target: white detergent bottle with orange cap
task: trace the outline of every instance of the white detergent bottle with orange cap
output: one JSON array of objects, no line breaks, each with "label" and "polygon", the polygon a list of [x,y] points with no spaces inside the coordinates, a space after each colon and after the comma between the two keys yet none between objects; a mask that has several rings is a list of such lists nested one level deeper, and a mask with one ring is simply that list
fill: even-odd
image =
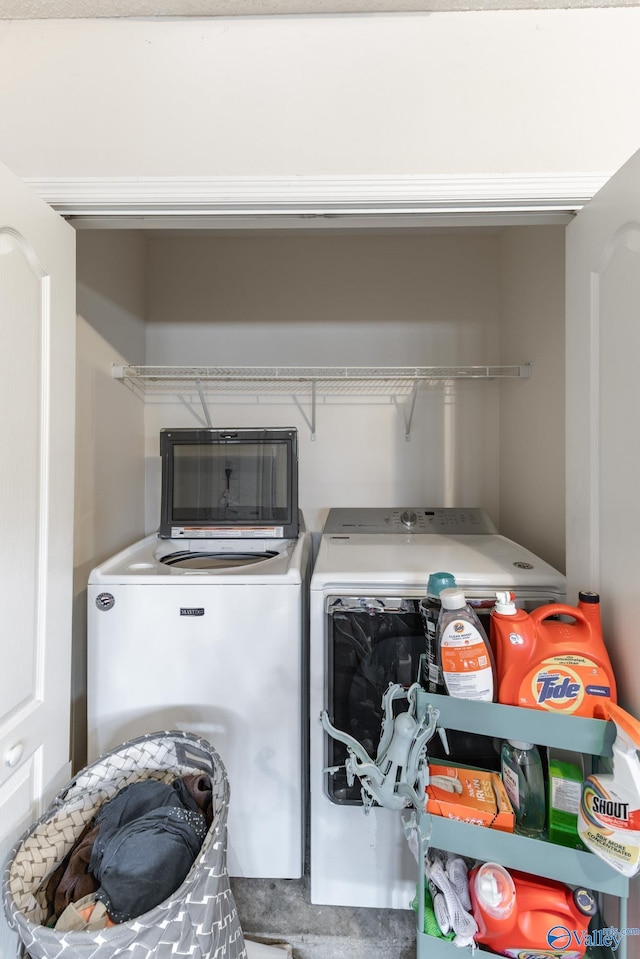
[{"label": "white detergent bottle with orange cap", "polygon": [[612,703],[602,703],[596,711],[596,718],[607,718],[616,724],[616,736],[613,746],[613,768],[610,774],[595,773],[587,777],[583,783],[578,820],[578,832],[584,845],[625,876],[632,877],[640,873],[640,761],[637,753],[640,748],[640,723],[623,709]]},{"label": "white detergent bottle with orange cap", "polygon": [[484,701],[495,701],[497,690],[495,664],[490,644],[484,629],[475,611],[467,604],[464,592],[458,588],[444,588],[440,593],[441,610],[439,615],[436,636],[443,681],[447,693],[453,697]]},{"label": "white detergent bottle with orange cap", "polygon": [[497,650],[498,688],[498,702],[583,717],[593,717],[596,707],[604,701],[616,701],[616,685],[609,657],[603,639],[600,621],[599,597],[597,593],[581,591],[577,607],[555,603],[542,606],[529,613],[516,609],[512,598],[501,593],[492,614],[491,635]]}]

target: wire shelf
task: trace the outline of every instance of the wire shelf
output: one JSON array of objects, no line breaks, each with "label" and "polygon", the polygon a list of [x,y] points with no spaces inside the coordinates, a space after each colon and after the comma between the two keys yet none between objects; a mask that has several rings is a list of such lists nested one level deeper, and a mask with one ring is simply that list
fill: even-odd
[{"label": "wire shelf", "polygon": [[126,381],[146,394],[160,394],[202,391],[206,393],[307,393],[313,391],[327,395],[383,395],[409,395],[417,389],[445,381],[467,379],[529,378],[532,364],[518,365],[431,366],[427,367],[221,367],[113,366],[113,376]]},{"label": "wire shelf", "polygon": [[206,395],[290,395],[299,405],[299,396],[309,397],[311,403],[310,426],[312,440],[316,434],[317,397],[340,396],[388,396],[394,402],[404,397],[402,405],[405,421],[405,439],[410,439],[413,415],[418,393],[421,389],[432,388],[464,380],[488,380],[500,378],[528,378],[531,374],[531,363],[521,365],[494,365],[403,367],[240,367],[112,366],[112,375],[141,395],[177,395],[190,404],[199,398],[207,425],[212,426],[206,399]]}]

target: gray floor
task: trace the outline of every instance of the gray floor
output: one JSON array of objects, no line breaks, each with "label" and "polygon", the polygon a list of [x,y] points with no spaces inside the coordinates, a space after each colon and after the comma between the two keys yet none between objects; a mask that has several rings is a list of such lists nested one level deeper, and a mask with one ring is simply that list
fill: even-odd
[{"label": "gray floor", "polygon": [[297,880],[231,878],[231,885],[243,932],[262,941],[285,941],[293,947],[293,959],[416,959],[416,914],[409,908],[405,910],[316,905],[311,903],[309,870],[310,856],[310,811],[307,807],[304,876]]},{"label": "gray floor", "polygon": [[284,941],[292,945],[294,959],[416,959],[416,917],[412,910],[385,910],[349,907],[319,906],[310,904],[308,875],[299,880],[230,879],[243,931],[248,935],[266,941]]}]

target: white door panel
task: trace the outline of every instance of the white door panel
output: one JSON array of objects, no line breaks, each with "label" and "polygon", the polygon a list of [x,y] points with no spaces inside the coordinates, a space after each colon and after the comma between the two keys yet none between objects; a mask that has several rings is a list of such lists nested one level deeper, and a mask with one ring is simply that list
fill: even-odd
[{"label": "white door panel", "polygon": [[[640,355],[640,153],[635,154],[567,227],[566,424],[567,448],[567,570],[569,602],[575,601],[579,588],[601,592],[604,633],[617,681],[620,705],[640,716],[640,692],[636,626],[640,604],[640,447],[637,424],[639,419],[638,362]],[[632,884],[627,926],[640,926],[640,891],[637,880]]]},{"label": "white door panel", "polygon": [[628,630],[636,618],[640,593],[640,495],[640,452],[636,428],[640,404],[636,385],[640,352],[640,152],[610,180],[567,229],[567,569],[570,602],[576,598],[578,588],[593,589],[602,593],[605,633],[614,663],[622,705],[640,715],[640,693],[637,682],[637,655]]},{"label": "white door panel", "polygon": [[[2,659],[0,674],[0,850],[3,860],[18,835],[38,816],[53,793],[69,778],[70,636],[72,552],[75,299],[75,232],[5,168],[0,167],[0,318],[2,341],[0,356],[0,502],[3,536],[0,551],[0,628]],[[1,916],[0,921],[0,955],[15,953],[15,939]]]}]

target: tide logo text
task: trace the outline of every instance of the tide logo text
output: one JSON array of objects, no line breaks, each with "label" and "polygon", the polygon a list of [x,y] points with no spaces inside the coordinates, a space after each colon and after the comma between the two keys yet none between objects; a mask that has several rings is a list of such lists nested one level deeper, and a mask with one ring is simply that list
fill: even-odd
[{"label": "tide logo text", "polygon": [[550,700],[576,700],[581,690],[581,684],[573,681],[571,677],[567,675],[561,677],[558,673],[552,674],[545,673],[538,676],[538,682],[539,686],[537,700],[540,705]]}]

